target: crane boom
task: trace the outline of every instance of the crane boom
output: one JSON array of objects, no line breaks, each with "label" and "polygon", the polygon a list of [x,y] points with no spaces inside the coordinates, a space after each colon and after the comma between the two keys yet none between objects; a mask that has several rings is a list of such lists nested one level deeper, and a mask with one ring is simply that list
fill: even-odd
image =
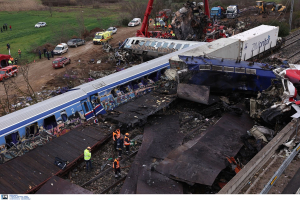
[{"label": "crane boom", "polygon": [[149,16],[151,13],[153,6],[152,8],[153,2],[155,0],[149,0],[146,10],[146,13],[145,11],[143,22],[140,30],[138,30],[136,36],[141,37],[149,37],[148,30],[148,20]]},{"label": "crane boom", "polygon": [[210,20],[210,13],[208,0],[202,0],[204,1],[205,14]]}]

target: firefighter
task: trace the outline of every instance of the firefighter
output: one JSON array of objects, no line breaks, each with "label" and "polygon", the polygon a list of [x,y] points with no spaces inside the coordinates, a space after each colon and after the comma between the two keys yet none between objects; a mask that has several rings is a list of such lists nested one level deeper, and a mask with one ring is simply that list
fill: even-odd
[{"label": "firefighter", "polygon": [[168,26],[169,29],[172,29],[172,27],[170,23]]},{"label": "firefighter", "polygon": [[173,39],[177,38],[175,37],[175,33],[173,31],[172,35],[172,39]]},{"label": "firefighter", "polygon": [[115,170],[115,178],[119,178],[117,177],[121,176],[121,174],[119,162],[120,158],[117,158],[114,160],[113,167]]},{"label": "firefighter", "polygon": [[126,133],[124,139],[124,144],[126,148],[126,154],[130,153],[129,152],[130,144],[129,133]]}]

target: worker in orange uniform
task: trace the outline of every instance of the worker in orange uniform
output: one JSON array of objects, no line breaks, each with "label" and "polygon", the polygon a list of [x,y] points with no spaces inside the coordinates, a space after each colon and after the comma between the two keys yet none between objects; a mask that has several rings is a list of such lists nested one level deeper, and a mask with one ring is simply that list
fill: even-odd
[{"label": "worker in orange uniform", "polygon": [[121,176],[121,174],[119,162],[120,158],[117,158],[114,160],[113,167],[115,170],[115,178],[119,178],[117,177]]},{"label": "worker in orange uniform", "polygon": [[116,131],[114,132],[113,133],[114,147],[115,150],[117,150],[117,132]]},{"label": "worker in orange uniform", "polygon": [[130,153],[129,152],[130,142],[129,136],[129,133],[126,133],[124,139],[124,144],[126,148],[126,154]]}]

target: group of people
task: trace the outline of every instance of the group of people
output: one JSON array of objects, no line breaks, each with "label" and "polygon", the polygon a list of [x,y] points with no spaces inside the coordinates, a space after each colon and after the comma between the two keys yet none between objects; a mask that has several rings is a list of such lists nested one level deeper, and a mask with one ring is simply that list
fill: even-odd
[{"label": "group of people", "polygon": [[18,61],[18,60],[16,57],[15,60],[12,56],[8,61],[8,65],[17,65]]},{"label": "group of people", "polygon": [[[1,27],[0,26],[1,32],[6,31],[7,31],[8,27],[6,23]],[[12,29],[11,24],[9,27],[11,31]]]},{"label": "group of people", "polygon": [[[164,19],[160,19],[157,21],[153,21],[153,23],[154,29],[159,28],[161,28],[163,33],[169,33],[171,35],[172,39],[176,39],[175,34],[175,32],[174,32],[171,24],[167,25],[168,24],[164,21],[162,20]],[[152,19],[150,19],[150,24],[152,21]]]},{"label": "group of people", "polygon": [[[129,154],[130,150],[130,145],[129,133],[126,133],[124,138],[120,131],[120,129],[115,130],[113,133],[114,149],[118,151],[119,155],[114,161],[113,163],[113,167],[115,171],[115,178],[119,178],[117,177],[121,176],[120,163],[119,163],[122,156],[123,145],[125,145],[126,150],[125,154]],[[92,169],[93,169],[91,161],[91,149],[92,148],[88,147],[84,150],[84,159],[86,162],[86,170],[87,172]]]},{"label": "group of people", "polygon": [[[44,47],[43,52],[45,59],[47,57],[48,60],[50,60],[50,57],[54,58],[54,54],[53,50],[49,51],[45,48]],[[40,49],[38,53],[39,55],[39,59],[41,59],[42,55],[42,53]]]}]

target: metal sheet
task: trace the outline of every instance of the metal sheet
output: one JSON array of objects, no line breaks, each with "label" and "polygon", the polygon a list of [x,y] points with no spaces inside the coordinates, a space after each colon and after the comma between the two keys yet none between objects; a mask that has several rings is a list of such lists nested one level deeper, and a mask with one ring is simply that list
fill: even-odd
[{"label": "metal sheet", "polygon": [[115,108],[113,113],[107,115],[106,119],[117,123],[121,123],[122,125],[127,126],[139,125],[143,124],[147,121],[147,117],[155,113],[163,108],[168,106],[171,102],[172,102],[177,98],[174,96],[170,96],[166,97],[166,95],[160,94],[155,94],[152,92],[138,98],[134,100],[119,106],[119,107]]},{"label": "metal sheet", "polygon": [[179,118],[177,115],[169,116],[153,116],[148,119],[148,125],[144,128],[143,142],[136,157],[134,161],[131,165],[131,168],[123,185],[120,193],[131,194],[136,194],[134,193],[143,194],[183,194],[183,189],[181,183],[177,183],[177,182],[155,171],[151,170],[157,158],[163,158],[168,155],[168,153],[180,145],[182,141],[184,136],[179,132]]},{"label": "metal sheet", "polygon": [[53,176],[50,180],[45,183],[36,193],[37,194],[92,194],[94,193],[81,187],[77,185],[73,184],[68,181],[63,179],[56,176]]},{"label": "metal sheet", "polygon": [[220,99],[217,97],[210,98],[210,88],[209,86],[199,85],[189,84],[179,83],[177,89],[177,93],[178,97],[184,99],[204,104],[209,105],[218,100]]},{"label": "metal sheet", "polygon": [[225,168],[225,158],[235,156],[243,145],[242,141],[240,140],[240,136],[246,133],[246,131],[252,127],[253,123],[249,116],[245,114],[238,116],[227,112],[216,124],[208,129],[203,137],[194,145],[187,149],[187,144],[184,148],[181,146],[175,150],[176,153],[172,153],[158,165],[156,169],[157,171],[174,179],[183,181],[189,184],[197,183],[207,185],[212,185],[215,179],[221,170]]},{"label": "metal sheet", "polygon": [[[60,137],[56,138],[44,145],[36,148],[20,157],[17,157],[5,163],[0,165],[0,193],[5,194],[3,193],[20,194],[25,193],[40,185],[55,174],[59,173],[61,169],[54,165],[54,158],[57,156],[63,159],[70,161],[70,164],[81,157],[86,146],[92,146],[102,141],[84,134],[86,132],[92,132],[89,130],[97,131],[105,137],[107,132],[93,125],[93,127],[80,127],[80,129],[74,129]],[[99,134],[95,137],[100,138]]]}]

